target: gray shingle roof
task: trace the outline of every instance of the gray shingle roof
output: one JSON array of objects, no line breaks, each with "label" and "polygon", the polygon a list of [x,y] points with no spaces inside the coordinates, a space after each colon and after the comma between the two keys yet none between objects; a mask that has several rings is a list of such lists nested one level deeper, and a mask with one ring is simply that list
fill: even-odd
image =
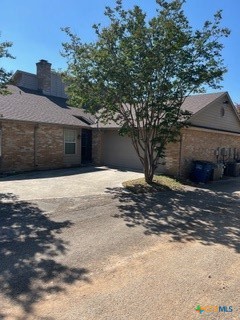
[{"label": "gray shingle roof", "polygon": [[[194,95],[187,97],[181,107],[182,110],[185,110],[189,111],[193,115],[210,104],[223,95],[227,93],[225,92],[217,92],[219,93],[202,94]],[[119,125],[112,121],[108,122],[110,123],[105,124],[101,123],[95,124],[92,127],[106,128],[111,129],[115,128],[119,128]]]},{"label": "gray shingle roof", "polygon": [[95,122],[95,117],[91,114],[86,112],[82,109],[80,108],[68,107],[66,110],[67,113],[70,114],[75,117],[80,118],[80,120],[83,119],[83,121],[87,121],[90,124],[94,124]]},{"label": "gray shingle roof", "polygon": [[224,94],[226,94],[226,92],[220,92],[216,93],[204,94],[193,95],[186,98],[181,108],[181,109],[186,110],[194,114],[196,113],[211,103],[220,97]]},{"label": "gray shingle roof", "polygon": [[0,95],[0,111],[1,119],[13,120],[26,121],[41,123],[58,124],[65,125],[88,127],[86,123],[76,118],[74,115],[75,112],[69,107],[67,105],[66,99],[50,96],[45,96],[37,91],[35,91],[15,86],[10,85],[8,88],[12,94],[6,95],[7,96]]},{"label": "gray shingle roof", "polygon": [[[108,124],[95,124],[95,117],[81,109],[69,107],[66,99],[52,96],[46,96],[37,91],[10,85],[8,90],[12,92],[12,94],[6,96],[0,95],[0,119],[27,121],[42,123],[56,124],[85,127],[115,128],[119,127],[112,121]],[[224,92],[217,93],[195,95],[187,97],[182,106],[182,109],[189,110],[193,115],[226,93]]]}]

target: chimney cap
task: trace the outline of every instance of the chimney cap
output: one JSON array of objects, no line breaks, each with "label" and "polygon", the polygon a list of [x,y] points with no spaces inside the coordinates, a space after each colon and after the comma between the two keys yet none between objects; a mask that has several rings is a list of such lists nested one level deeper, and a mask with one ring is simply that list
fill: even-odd
[{"label": "chimney cap", "polygon": [[52,64],[50,63],[46,60],[45,59],[41,59],[37,64]]}]

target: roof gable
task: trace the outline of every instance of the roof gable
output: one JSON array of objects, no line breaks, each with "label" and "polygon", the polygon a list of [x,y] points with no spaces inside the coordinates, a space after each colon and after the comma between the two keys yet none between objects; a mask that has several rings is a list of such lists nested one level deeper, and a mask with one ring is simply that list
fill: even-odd
[{"label": "roof gable", "polygon": [[233,132],[240,133],[240,120],[235,107],[230,97],[227,92],[225,92],[217,98],[208,104],[204,107],[198,110],[196,113],[191,116],[190,121],[191,125],[207,128],[228,131]]},{"label": "roof gable", "polygon": [[188,96],[183,103],[181,107],[182,110],[186,110],[194,114],[201,110],[225,94],[227,93],[225,92],[219,92],[217,93],[203,94]]}]

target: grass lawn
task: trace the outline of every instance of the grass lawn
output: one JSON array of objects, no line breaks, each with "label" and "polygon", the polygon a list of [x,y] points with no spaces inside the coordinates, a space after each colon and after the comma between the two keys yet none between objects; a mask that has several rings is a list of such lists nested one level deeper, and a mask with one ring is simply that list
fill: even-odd
[{"label": "grass lawn", "polygon": [[175,190],[173,191],[179,190],[183,190],[184,186],[179,182],[172,178],[162,175],[155,175],[152,184],[150,184],[146,183],[144,178],[145,177],[132,180],[130,180],[123,182],[123,187],[135,193],[156,192],[160,191]]}]

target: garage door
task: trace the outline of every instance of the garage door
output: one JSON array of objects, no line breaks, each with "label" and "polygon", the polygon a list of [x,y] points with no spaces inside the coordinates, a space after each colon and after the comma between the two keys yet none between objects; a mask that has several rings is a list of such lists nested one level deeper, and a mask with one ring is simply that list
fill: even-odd
[{"label": "garage door", "polygon": [[114,166],[139,170],[142,170],[142,166],[140,161],[131,143],[131,139],[127,137],[123,137],[119,136],[117,130],[105,130],[103,136],[103,160],[105,165]]}]

